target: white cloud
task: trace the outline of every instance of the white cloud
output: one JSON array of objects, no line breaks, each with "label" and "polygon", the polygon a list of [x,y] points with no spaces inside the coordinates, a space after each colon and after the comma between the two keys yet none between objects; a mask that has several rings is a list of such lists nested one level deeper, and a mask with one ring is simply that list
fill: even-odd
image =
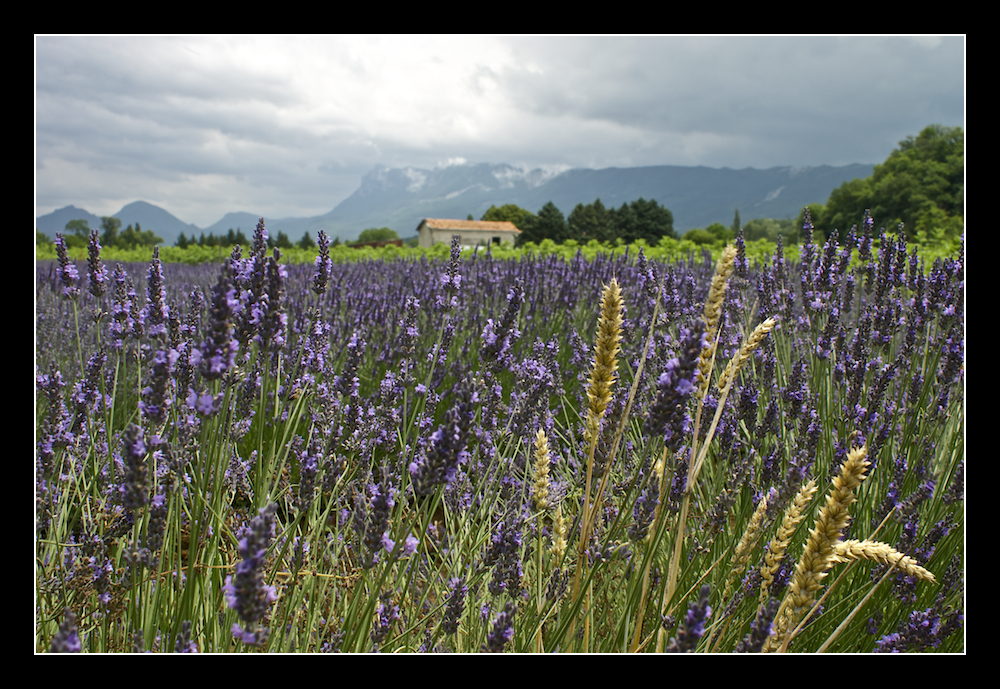
[{"label": "white cloud", "polygon": [[148,200],[199,226],[211,225],[227,211],[244,210],[279,217],[324,214],[356,189],[362,176],[376,166],[430,168],[478,162],[508,163],[525,171],[658,164],[758,167],[879,162],[905,137],[932,123],[955,125],[964,122],[964,37],[544,37],[458,36],[188,36],[180,37],[36,37],[36,211],[40,214],[70,204],[112,213],[129,201]]}]

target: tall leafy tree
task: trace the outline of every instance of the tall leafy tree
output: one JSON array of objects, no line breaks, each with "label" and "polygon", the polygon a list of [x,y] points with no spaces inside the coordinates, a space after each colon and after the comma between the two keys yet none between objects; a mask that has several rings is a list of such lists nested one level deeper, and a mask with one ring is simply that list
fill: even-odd
[{"label": "tall leafy tree", "polygon": [[530,222],[535,216],[533,213],[514,204],[506,204],[498,208],[493,204],[479,220],[486,221],[511,222],[519,229],[523,231],[524,225]]},{"label": "tall leafy tree", "polygon": [[944,221],[950,226],[961,226],[964,201],[964,133],[962,128],[931,125],[922,130],[916,137],[910,136],[903,140],[882,164],[876,166],[871,177],[846,182],[832,192],[818,224],[814,218],[814,226],[829,236],[835,231],[844,233],[861,219],[865,210],[869,209],[878,226],[893,230],[902,222],[909,241],[916,240],[918,219],[940,218],[959,218],[954,221]]},{"label": "tall leafy tree", "polygon": [[530,241],[538,243],[545,239],[551,239],[559,244],[569,237],[569,229],[564,215],[550,200],[541,208],[536,216],[524,225],[517,240],[518,246]]},{"label": "tall leafy tree", "polygon": [[399,239],[398,233],[390,228],[386,227],[380,228],[368,228],[361,232],[357,241],[361,243],[367,242],[388,241]]},{"label": "tall leafy tree", "polygon": [[638,239],[643,239],[652,244],[657,244],[662,237],[678,238],[673,226],[673,217],[671,211],[654,200],[646,200],[641,197],[630,204],[624,204],[617,210],[613,212],[616,235],[627,243],[631,243]]},{"label": "tall leafy tree", "polygon": [[90,232],[89,222],[85,219],[75,219],[68,222],[65,227],[67,231],[72,233],[76,236],[85,238],[89,238]]},{"label": "tall leafy tree", "polygon": [[105,216],[101,218],[101,228],[102,232],[100,238],[102,246],[109,247],[114,247],[118,246],[118,235],[121,224],[121,220],[115,217],[109,216]]},{"label": "tall leafy tree", "polygon": [[578,204],[568,216],[567,221],[570,236],[577,241],[586,242],[594,239],[601,242],[613,242],[616,236],[615,228],[612,215],[604,206],[598,197],[592,204]]}]

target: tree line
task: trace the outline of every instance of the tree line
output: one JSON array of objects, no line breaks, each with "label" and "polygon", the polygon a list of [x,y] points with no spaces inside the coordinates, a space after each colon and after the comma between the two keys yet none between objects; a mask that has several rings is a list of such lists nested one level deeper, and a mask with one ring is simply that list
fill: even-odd
[{"label": "tree line", "polygon": [[[127,250],[156,245],[162,243],[163,239],[150,230],[143,230],[137,221],[134,228],[131,224],[121,231],[121,220],[111,216],[103,216],[101,220],[101,227],[99,231],[99,240],[102,247],[111,248],[118,248]],[[93,230],[86,219],[75,219],[68,222],[65,227],[67,232],[65,236],[67,245],[71,247],[86,246]]]},{"label": "tree line", "polygon": [[[964,132],[962,127],[949,127],[936,124],[927,126],[915,137],[911,135],[904,139],[882,164],[875,166],[872,176],[849,181],[832,191],[826,204],[813,204],[809,206],[814,231],[821,231],[827,239],[836,234],[842,241],[852,226],[860,224],[865,210],[869,210],[877,226],[893,232],[902,224],[907,241],[924,245],[937,245],[956,241],[964,230]],[[797,221],[800,228],[804,219],[801,212]]]},{"label": "tree line", "polygon": [[638,199],[630,203],[623,203],[620,208],[606,208],[598,197],[593,203],[587,204],[578,203],[567,218],[550,200],[536,214],[512,204],[507,204],[500,207],[491,206],[482,217],[482,221],[510,221],[522,232],[515,243],[520,246],[530,242],[539,243],[547,238],[560,244],[569,239],[584,243],[594,240],[603,243],[631,243],[640,238],[654,245],[663,237],[678,238],[673,226],[673,216],[670,210],[653,200]]}]

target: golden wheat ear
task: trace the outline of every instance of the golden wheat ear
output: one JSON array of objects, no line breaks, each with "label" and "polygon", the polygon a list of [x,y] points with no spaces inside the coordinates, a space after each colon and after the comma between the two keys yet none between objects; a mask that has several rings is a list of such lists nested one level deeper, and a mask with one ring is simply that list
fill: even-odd
[{"label": "golden wheat ear", "polygon": [[550,452],[547,437],[543,429],[538,429],[534,443],[534,479],[532,487],[532,496],[537,510],[544,511],[549,511],[552,507],[548,497],[550,483],[549,476]]},{"label": "golden wheat ear", "polygon": [[769,592],[791,540],[797,526],[805,518],[805,512],[817,490],[816,481],[811,479],[800,488],[792,501],[786,509],[775,536],[770,543],[761,568],[762,581],[759,601],[761,605],[767,602]]},{"label": "golden wheat ear", "polygon": [[719,378],[717,385],[720,390],[725,388],[727,384],[735,378],[767,335],[776,325],[775,319],[770,317],[758,325],[751,334],[742,344],[739,352],[730,361]]},{"label": "golden wheat ear", "polygon": [[797,625],[804,615],[812,606],[815,596],[834,561],[834,548],[850,520],[848,509],[856,500],[854,492],[864,480],[869,463],[866,458],[868,449],[864,447],[851,449],[841,467],[840,474],[833,479],[833,487],[810,535],[805,548],[798,562],[775,626],[776,633],[764,648],[773,650],[783,644],[785,635]]},{"label": "golden wheat ear", "polygon": [[869,540],[861,541],[852,539],[835,543],[832,558],[834,562],[842,563],[863,559],[897,567],[899,571],[924,581],[935,582],[934,574],[919,565],[916,560],[899,552],[887,544]]},{"label": "golden wheat ear", "polygon": [[616,279],[612,278],[611,282],[604,287],[601,303],[601,310],[598,325],[593,366],[587,388],[588,404],[585,437],[589,443],[595,442],[599,432],[601,419],[611,399],[611,388],[617,368],[617,356],[620,350],[621,330],[623,320],[622,309],[623,302],[620,288]]},{"label": "golden wheat ear", "polygon": [[704,309],[703,318],[705,323],[706,345],[702,351],[699,363],[699,368],[701,375],[701,382],[698,392],[698,396],[703,398],[707,391],[715,353],[718,334],[717,332],[729,277],[733,273],[737,251],[732,245],[727,245],[718,260]]}]

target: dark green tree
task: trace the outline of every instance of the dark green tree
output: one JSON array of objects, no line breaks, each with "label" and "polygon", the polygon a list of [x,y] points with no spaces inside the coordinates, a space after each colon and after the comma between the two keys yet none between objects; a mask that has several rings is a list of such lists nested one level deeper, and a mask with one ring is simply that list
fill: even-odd
[{"label": "dark green tree", "polygon": [[733,233],[734,238],[738,233],[742,226],[740,221],[740,217],[738,208],[736,208],[734,220],[731,228]]},{"label": "dark green tree", "polygon": [[279,230],[275,239],[274,246],[281,249],[289,249],[293,248],[293,244],[288,236],[285,232]]},{"label": "dark green tree", "polygon": [[315,243],[312,239],[308,231],[306,231],[303,237],[297,242],[297,246],[302,249],[307,250],[317,247]]},{"label": "dark green tree", "polygon": [[598,197],[592,204],[578,204],[568,216],[567,221],[570,237],[584,244],[592,239],[601,242],[614,242],[616,235],[615,227],[612,214],[604,206]]},{"label": "dark green tree", "polygon": [[705,230],[719,241],[723,241],[723,242],[731,240],[735,238],[735,233],[720,223],[716,222],[708,226]]},{"label": "dark green tree", "polygon": [[91,231],[89,223],[86,219],[75,219],[70,221],[66,224],[65,229],[76,236],[88,239]]},{"label": "dark green tree", "polygon": [[536,217],[533,213],[514,204],[506,204],[498,208],[494,204],[486,211],[480,219],[481,221],[510,222],[523,231],[524,225]]},{"label": "dark green tree", "polygon": [[663,237],[678,238],[673,226],[673,217],[671,211],[665,207],[661,206],[654,200],[646,200],[641,197],[630,204],[624,204],[619,209],[612,211],[617,237],[628,243],[633,242],[638,239],[643,239],[654,246]]},{"label": "dark green tree", "polygon": [[563,213],[555,206],[553,202],[549,201],[542,207],[534,218],[525,223],[525,227],[520,227],[521,233],[516,241],[517,246],[530,242],[539,243],[545,239],[551,239],[559,244],[569,237],[569,230]]},{"label": "dark green tree", "polygon": [[121,224],[121,220],[115,217],[109,216],[105,216],[101,218],[101,232],[100,241],[103,247],[115,247],[119,246],[118,239],[118,235]]},{"label": "dark green tree", "polygon": [[704,229],[698,228],[693,228],[684,233],[683,238],[699,245],[709,245],[714,244],[717,240],[716,236]]},{"label": "dark green tree", "polygon": [[183,232],[181,232],[178,238],[175,243],[175,247],[176,246],[183,249],[187,247],[189,243],[188,240]]},{"label": "dark green tree", "polygon": [[399,239],[398,233],[390,228],[386,227],[380,228],[368,228],[361,232],[357,240],[358,243],[389,241]]},{"label": "dark green tree", "polygon": [[[964,134],[963,128],[929,125],[915,137],[907,136],[883,163],[876,166],[871,177],[846,182],[830,194],[819,224],[813,224],[828,237],[835,231],[845,234],[851,226],[859,223],[866,209],[870,210],[877,227],[893,231],[903,222],[908,241],[916,241],[918,217],[926,223],[932,216],[951,227],[961,227],[961,220],[943,220],[947,218],[961,218],[964,213]],[[945,214],[935,213],[933,209],[940,209]]]}]

